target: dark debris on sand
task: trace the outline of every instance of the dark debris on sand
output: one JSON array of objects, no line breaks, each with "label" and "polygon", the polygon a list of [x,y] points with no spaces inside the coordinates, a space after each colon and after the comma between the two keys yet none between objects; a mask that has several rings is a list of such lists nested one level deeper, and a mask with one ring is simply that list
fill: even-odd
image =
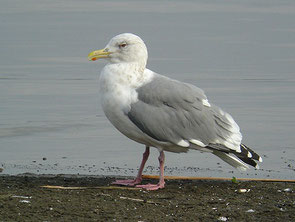
[{"label": "dark debris on sand", "polygon": [[[102,187],[109,187],[114,178],[108,177],[78,177],[61,175],[55,176],[38,176],[34,175],[10,176],[1,175],[0,180],[0,221],[295,221],[295,184],[279,182],[240,182],[236,183],[228,182],[206,181],[166,181],[165,189],[154,191],[119,189],[106,189]],[[55,189],[41,188],[45,185],[50,185],[70,187],[86,187],[89,189]],[[104,186],[99,188],[96,186]]]}]

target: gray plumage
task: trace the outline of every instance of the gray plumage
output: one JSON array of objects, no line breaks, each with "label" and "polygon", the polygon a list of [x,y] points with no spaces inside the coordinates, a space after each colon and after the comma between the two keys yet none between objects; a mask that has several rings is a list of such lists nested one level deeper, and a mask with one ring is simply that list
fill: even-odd
[{"label": "gray plumage", "polygon": [[[207,106],[203,104],[203,100],[207,100],[203,90],[190,84],[185,83],[170,79],[164,76],[159,75],[155,75],[154,79],[149,83],[137,89],[138,97],[138,101],[130,105],[130,109],[126,113],[130,120],[144,133],[156,140],[162,142],[167,142],[177,144],[181,139],[189,142],[189,147],[175,150],[175,152],[186,152],[190,149],[201,149],[195,144],[188,141],[193,139],[198,140],[205,144],[207,149],[212,151],[216,155],[220,157],[223,153],[233,153],[245,162],[255,167],[257,163],[248,157],[248,153],[251,153],[251,157],[256,160],[259,160],[259,156],[253,151],[243,144],[239,147],[241,151],[227,147],[223,144],[228,142],[234,134],[238,134],[237,129],[233,127],[233,123],[229,119],[229,115],[213,104]],[[221,154],[216,151],[224,152]],[[221,141],[218,143],[215,141]]]},{"label": "gray plumage", "polygon": [[131,121],[139,127],[142,131],[158,141],[169,142],[176,144],[181,140],[185,140],[196,139],[201,141],[205,144],[213,143],[217,139],[224,140],[232,134],[231,128],[231,124],[225,116],[221,114],[220,109],[216,106],[212,105],[209,107],[203,105],[202,101],[207,99],[202,90],[192,85],[177,81],[158,75],[153,80],[153,81],[137,89],[138,95],[138,102],[131,104],[131,108],[127,114]]}]

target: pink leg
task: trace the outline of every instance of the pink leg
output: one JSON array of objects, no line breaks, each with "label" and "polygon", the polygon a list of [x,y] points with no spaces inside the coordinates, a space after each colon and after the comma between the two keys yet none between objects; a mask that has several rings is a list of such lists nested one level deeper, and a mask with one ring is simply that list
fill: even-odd
[{"label": "pink leg", "polygon": [[138,185],[135,187],[142,188],[149,190],[157,190],[163,188],[164,188],[165,184],[164,177],[164,164],[165,156],[163,150],[162,152],[161,150],[160,155],[158,159],[159,159],[160,171],[160,176],[159,183],[157,184],[150,184],[142,185]]},{"label": "pink leg", "polygon": [[114,184],[128,186],[133,186],[137,184],[141,183],[142,179],[142,173],[146,162],[149,156],[150,152],[150,148],[147,146],[146,145],[146,149],[144,153],[143,154],[143,158],[141,163],[140,166],[137,176],[134,180],[117,180],[111,184]]}]

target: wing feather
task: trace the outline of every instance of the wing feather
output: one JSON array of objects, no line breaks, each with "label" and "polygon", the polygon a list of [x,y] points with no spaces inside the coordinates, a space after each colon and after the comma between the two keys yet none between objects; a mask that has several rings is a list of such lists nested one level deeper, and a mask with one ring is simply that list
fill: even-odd
[{"label": "wing feather", "polygon": [[125,113],[129,118],[140,130],[156,140],[163,142],[168,142],[177,144],[182,140],[188,141],[191,140],[197,140],[206,145],[211,144],[220,144],[229,150],[234,150],[238,151],[241,143],[241,135],[238,127],[230,115],[226,113],[216,106],[203,104],[202,100],[207,100],[207,98],[202,90],[192,85],[173,80],[157,74],[151,82],[137,89],[138,97],[138,101],[130,105],[130,109]]}]

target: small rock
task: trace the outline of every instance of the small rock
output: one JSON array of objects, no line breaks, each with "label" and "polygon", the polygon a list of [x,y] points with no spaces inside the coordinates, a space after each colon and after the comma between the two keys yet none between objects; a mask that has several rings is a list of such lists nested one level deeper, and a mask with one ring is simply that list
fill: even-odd
[{"label": "small rock", "polygon": [[44,161],[48,159],[45,157],[42,158]]},{"label": "small rock", "polygon": [[282,191],[286,192],[292,192],[292,189],[291,188],[287,188]]},{"label": "small rock", "polygon": [[30,203],[30,201],[28,200],[21,200],[18,202],[25,203]]},{"label": "small rock", "polygon": [[220,221],[227,221],[228,220],[227,217],[224,217],[222,216],[217,219]]},{"label": "small rock", "polygon": [[256,210],[251,209],[250,209],[245,212],[250,213],[256,212],[254,211]]},{"label": "small rock", "polygon": [[250,192],[250,189],[238,189],[238,193],[243,193]]}]

